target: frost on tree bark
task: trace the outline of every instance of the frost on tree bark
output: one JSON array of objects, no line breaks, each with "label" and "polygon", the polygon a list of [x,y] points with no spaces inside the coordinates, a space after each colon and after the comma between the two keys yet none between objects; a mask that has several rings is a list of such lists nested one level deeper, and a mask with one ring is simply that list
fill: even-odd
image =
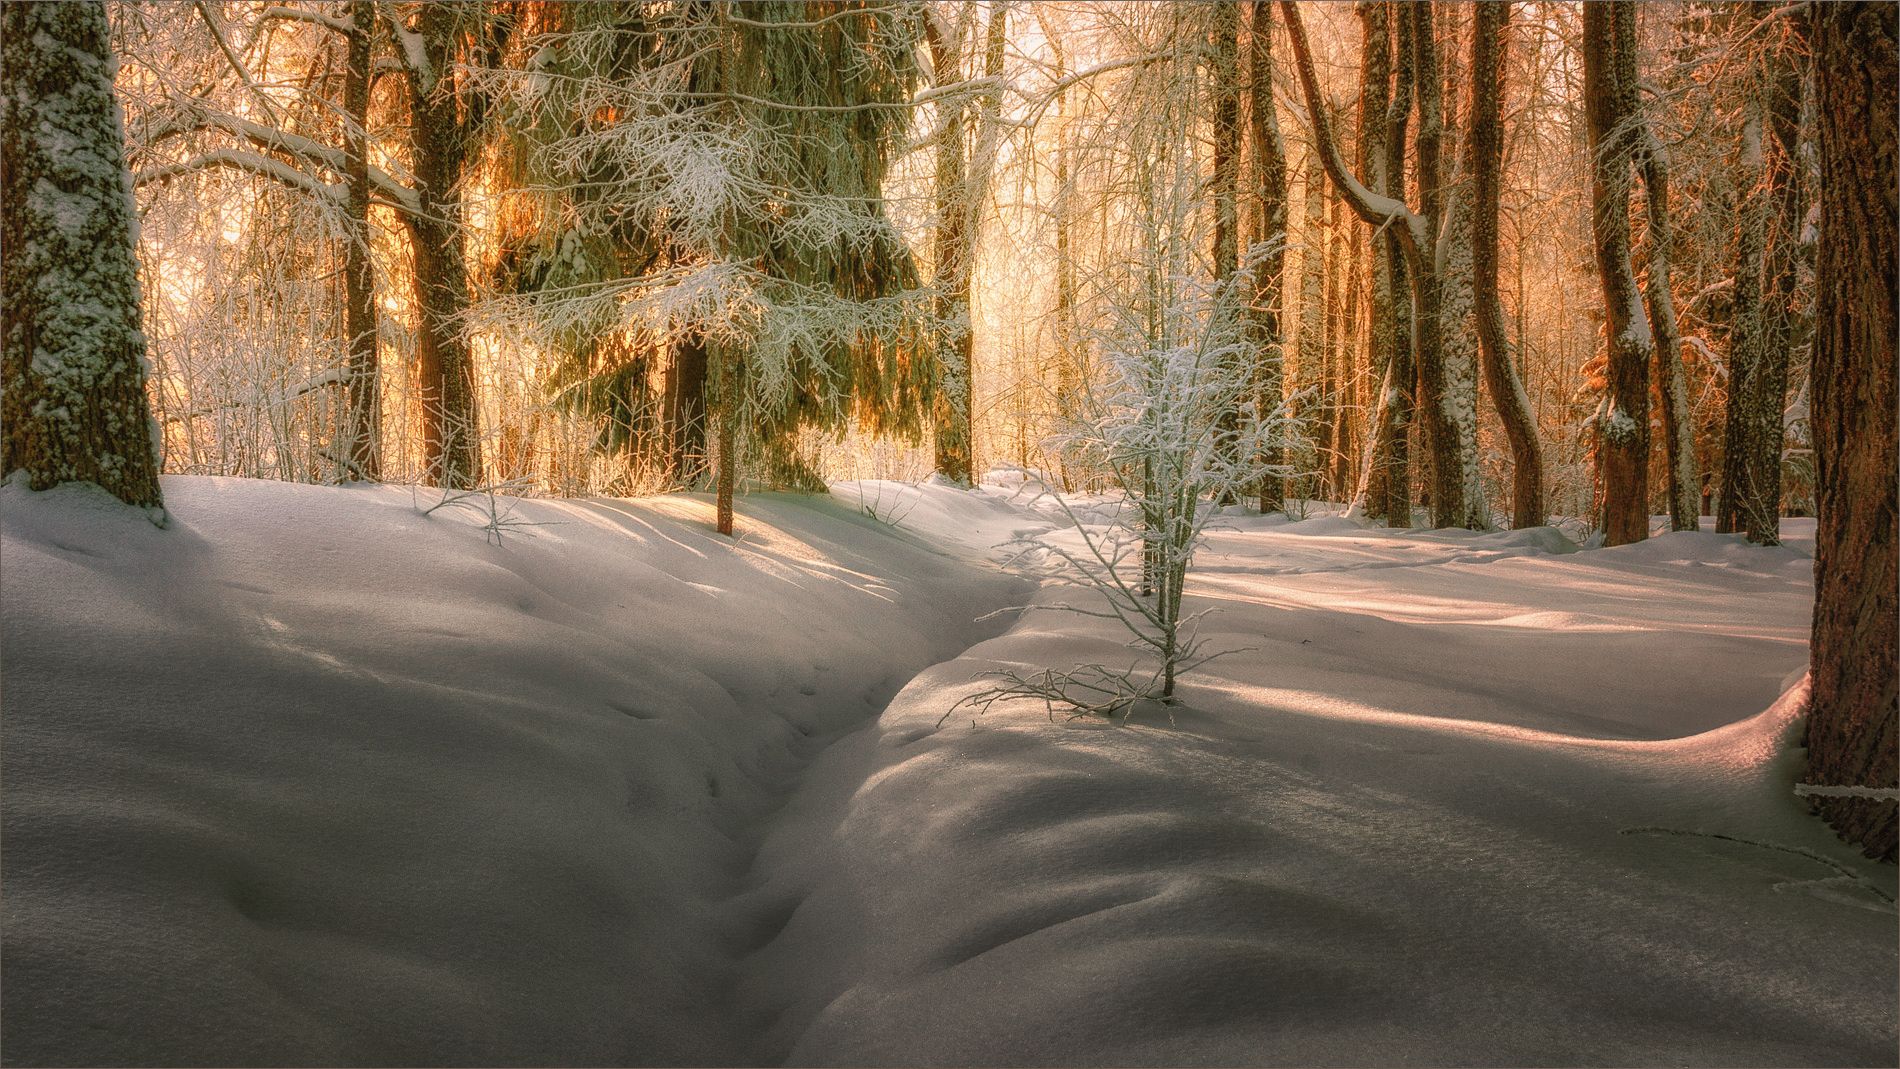
[{"label": "frost on tree bark", "polygon": [[1498,291],[1498,229],[1502,160],[1501,100],[1505,78],[1504,55],[1510,8],[1509,3],[1477,4],[1470,67],[1472,98],[1466,146],[1474,206],[1472,242],[1474,312],[1486,386],[1498,411],[1513,459],[1512,526],[1520,529],[1545,523],[1541,452],[1529,401],[1518,376],[1505,328],[1504,311]]},{"label": "frost on tree bark", "polygon": [[1613,546],[1642,541],[1648,534],[1647,472],[1649,445],[1648,369],[1653,349],[1652,336],[1639,298],[1631,257],[1628,204],[1635,150],[1634,9],[1629,0],[1587,4],[1582,14],[1585,106],[1592,157],[1592,225],[1596,260],[1606,307],[1608,340],[1608,383],[1606,403],[1597,420],[1597,463],[1602,496],[1605,545]]},{"label": "frost on tree bark", "polygon": [[[1811,379],[1818,482],[1817,591],[1811,650],[1812,687],[1807,726],[1809,784],[1899,788],[1896,676],[1896,584],[1900,582],[1900,503],[1896,499],[1896,357],[1896,256],[1900,256],[1896,113],[1900,111],[1900,47],[1896,43],[1896,6],[1885,3],[1839,3],[1814,7],[1819,143],[1821,231],[1816,268],[1817,305]],[[1873,855],[1895,860],[1900,807],[1892,799],[1816,798],[1816,809],[1843,834]]]},{"label": "frost on tree bark", "polygon": [[0,472],[22,471],[35,490],[70,481],[90,481],[163,522],[155,427],[145,397],[146,357],[134,245],[135,218],[123,150],[121,117],[113,91],[114,61],[103,3],[6,4],[0,14],[0,241],[6,252],[0,277],[0,416]]},{"label": "frost on tree bark", "polygon": [[[1257,333],[1256,406],[1263,417],[1284,405],[1283,320],[1285,245],[1288,217],[1288,183],[1285,150],[1277,120],[1273,91],[1272,30],[1269,0],[1253,0],[1250,6],[1250,29],[1248,91],[1250,110],[1248,134],[1255,175],[1259,184],[1259,207],[1254,228],[1255,240],[1269,243],[1269,250],[1256,267],[1253,303]],[[1276,435],[1263,460],[1267,470],[1259,485],[1259,511],[1263,513],[1284,509],[1284,481],[1278,467],[1284,463],[1284,449]]]},{"label": "frost on tree bark", "polygon": [[335,452],[348,477],[376,482],[381,477],[378,435],[379,381],[376,310],[370,244],[369,211],[371,188],[367,150],[367,122],[371,74],[371,40],[374,27],[374,8],[369,0],[351,0],[343,105],[347,118],[347,230],[344,240],[345,329],[347,338],[347,369],[344,432]]},{"label": "frost on tree bark", "polygon": [[[1396,227],[1386,228],[1375,263],[1372,329],[1375,366],[1382,376],[1383,390],[1376,412],[1367,489],[1367,513],[1393,527],[1411,527],[1409,432],[1413,418],[1416,369],[1413,358],[1411,320],[1403,240]],[[1413,95],[1410,19],[1390,3],[1361,5],[1361,13],[1378,12],[1377,21],[1369,17],[1364,31],[1377,37],[1376,47],[1367,49],[1368,56],[1389,52],[1392,85],[1385,100],[1386,111],[1380,133],[1383,154],[1369,154],[1371,193],[1402,200],[1405,133]],[[1380,76],[1375,83],[1386,93],[1388,77]]]}]

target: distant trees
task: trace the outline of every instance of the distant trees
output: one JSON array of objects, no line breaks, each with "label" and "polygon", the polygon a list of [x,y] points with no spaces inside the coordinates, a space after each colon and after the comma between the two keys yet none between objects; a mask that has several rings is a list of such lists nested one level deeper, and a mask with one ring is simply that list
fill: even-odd
[{"label": "distant trees", "polygon": [[113,89],[114,58],[103,3],[9,4],[0,9],[0,245],[6,252],[0,271],[0,395],[3,399],[0,472],[22,472],[35,490],[70,481],[93,482],[119,498],[163,518],[156,439],[145,392],[146,344],[141,328],[140,292],[133,247],[136,222],[124,160],[120,115]]},{"label": "distant trees", "polygon": [[1896,645],[1900,624],[1900,503],[1896,499],[1896,407],[1900,405],[1896,361],[1900,200],[1900,138],[1895,129],[1900,106],[1900,9],[1885,3],[1840,3],[1813,6],[1819,123],[1820,227],[1813,376],[1813,425],[1820,487],[1815,566],[1817,588],[1811,651],[1812,689],[1807,723],[1808,783],[1838,796],[1817,795],[1812,801],[1830,822],[1873,855],[1894,861],[1900,809],[1893,798],[1839,797],[1840,788],[1900,789],[1900,700],[1896,691]]}]

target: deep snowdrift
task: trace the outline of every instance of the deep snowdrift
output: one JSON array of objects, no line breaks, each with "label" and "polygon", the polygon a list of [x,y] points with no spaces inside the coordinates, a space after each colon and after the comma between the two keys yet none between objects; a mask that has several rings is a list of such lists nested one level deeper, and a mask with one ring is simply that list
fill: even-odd
[{"label": "deep snowdrift", "polygon": [[772,496],[747,498],[737,544],[716,536],[704,500],[521,502],[517,518],[540,523],[491,546],[466,511],[419,515],[407,489],[329,489],[258,481],[167,478],[173,529],[163,531],[86,491],[0,489],[0,671],[4,671],[4,1045],[8,1063],[733,1064],[749,1055],[728,1010],[735,965],[773,923],[733,895],[748,864],[755,827],[826,737],[864,722],[917,670],[1000,628],[973,618],[1022,597],[1019,583],[946,557],[839,504]]},{"label": "deep snowdrift", "polygon": [[738,544],[714,536],[703,499],[521,503],[525,528],[493,547],[466,514],[418,515],[407,491],[170,478],[174,530],[160,532],[82,492],[0,490],[0,670],[4,670],[4,1041],[9,1062],[701,1063],[1892,1064],[1896,1044],[1894,874],[1838,845],[1793,796],[1789,746],[1805,649],[1812,569],[1806,553],[1695,533],[1584,553],[1550,529],[1498,534],[1383,532],[1332,516],[1292,523],[1241,517],[1214,538],[1194,587],[1222,644],[1258,648],[1188,678],[1175,722],[1053,723],[1028,705],[937,722],[982,670],[1123,657],[1121,638],[1095,621],[1044,610],[980,625],[975,617],[1030,595],[981,561],[1009,538],[1051,530],[1054,511],[1019,477],[974,493],[939,485],[841,484],[830,502],[767,495],[743,501]]}]

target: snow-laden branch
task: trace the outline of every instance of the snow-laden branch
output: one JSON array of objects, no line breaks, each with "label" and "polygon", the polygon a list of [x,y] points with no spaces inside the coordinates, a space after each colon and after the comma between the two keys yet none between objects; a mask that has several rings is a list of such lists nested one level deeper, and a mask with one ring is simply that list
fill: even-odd
[{"label": "snow-laden branch", "polygon": [[341,209],[348,191],[342,183],[325,183],[301,169],[278,160],[247,151],[226,148],[211,150],[186,160],[143,169],[134,176],[135,187],[165,181],[187,174],[212,169],[229,169],[253,174],[273,180],[310,197],[331,209]]},{"label": "snow-laden branch", "polygon": [[1307,123],[1313,131],[1321,162],[1329,177],[1361,220],[1372,226],[1384,226],[1395,220],[1404,223],[1399,232],[1416,256],[1431,257],[1435,252],[1428,247],[1428,232],[1424,218],[1412,212],[1402,200],[1369,190],[1348,168],[1335,142],[1317,81],[1316,72],[1297,4],[1290,0],[1282,0],[1281,7],[1287,26],[1287,34],[1295,55],[1295,64],[1307,103]]},{"label": "snow-laden branch", "polygon": [[278,20],[304,22],[321,27],[346,37],[354,32],[352,24],[344,19],[330,16],[316,10],[279,5],[272,5],[264,9],[258,16],[260,23]]}]

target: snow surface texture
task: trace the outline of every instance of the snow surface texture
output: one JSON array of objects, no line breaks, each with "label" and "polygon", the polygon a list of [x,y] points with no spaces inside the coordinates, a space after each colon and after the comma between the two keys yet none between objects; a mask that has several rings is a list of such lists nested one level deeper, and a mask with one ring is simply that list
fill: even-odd
[{"label": "snow surface texture", "polygon": [[737,545],[713,535],[705,499],[519,503],[527,528],[494,547],[464,514],[417,515],[407,492],[168,477],[171,531],[79,491],[0,490],[0,645],[5,674],[4,1042],[10,1063],[745,1064],[1893,1064],[1896,1042],[1895,870],[1859,860],[1791,795],[1812,575],[1800,524],[1778,550],[1693,532],[1583,553],[1555,532],[1386,532],[1331,515],[1297,522],[1239,516],[1213,537],[1189,590],[1222,644],[1259,647],[1185,678],[1175,721],[1053,722],[1031,705],[937,723],[983,671],[1127,657],[1104,622],[1045,610],[980,625],[973,618],[1030,596],[991,566],[1003,541],[1056,527],[1042,488],[1018,471],[972,493],[944,485],[843,484],[831,499],[746,498]]}]

